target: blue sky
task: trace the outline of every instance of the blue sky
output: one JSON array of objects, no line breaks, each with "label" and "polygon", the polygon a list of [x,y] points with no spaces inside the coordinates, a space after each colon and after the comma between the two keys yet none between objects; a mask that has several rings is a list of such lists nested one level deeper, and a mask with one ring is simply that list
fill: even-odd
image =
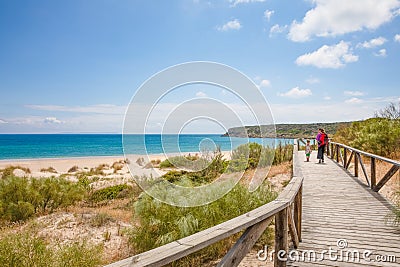
[{"label": "blue sky", "polygon": [[[138,87],[155,73],[172,65],[190,61],[213,61],[228,65],[241,71],[257,84],[269,103],[276,123],[293,123],[360,120],[373,116],[374,112],[392,102],[399,102],[400,66],[400,0],[307,0],[303,1],[275,0],[229,0],[207,1],[200,0],[144,1],[5,1],[0,1],[0,133],[114,133],[121,132],[125,110]],[[165,107],[170,107],[186,98],[199,97],[214,97],[227,102],[236,102],[221,92],[205,87],[194,86],[164,100]],[[193,127],[192,131],[199,132],[205,129]],[[210,127],[209,131],[219,131]]]}]

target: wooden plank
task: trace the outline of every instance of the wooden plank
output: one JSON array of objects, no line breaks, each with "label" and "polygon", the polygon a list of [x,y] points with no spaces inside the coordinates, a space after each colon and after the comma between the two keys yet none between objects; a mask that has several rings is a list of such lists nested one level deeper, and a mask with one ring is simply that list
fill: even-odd
[{"label": "wooden plank", "polygon": [[351,151],[350,157],[349,158],[345,166],[346,171],[349,167],[351,163],[352,159],[354,155],[354,151]]},{"label": "wooden plank", "polygon": [[296,229],[299,241],[301,242],[302,240],[302,186],[301,186],[298,191],[294,204],[294,222],[296,226]]},{"label": "wooden plank", "polygon": [[358,177],[358,159],[357,152],[354,151],[354,152],[356,156],[354,156],[354,176],[357,177]]},{"label": "wooden plank", "polygon": [[367,183],[369,187],[371,186],[369,181],[368,176],[364,163],[363,163],[361,155],[358,153],[356,153],[356,155],[360,164],[361,167]]},{"label": "wooden plank", "polygon": [[265,230],[270,224],[273,218],[274,217],[270,217],[248,228],[239,239],[235,244],[224,257],[217,266],[220,267],[226,266],[233,267],[240,265],[239,264],[261,236]]},{"label": "wooden plank", "polygon": [[400,167],[400,162],[398,161],[387,158],[374,154],[370,153],[360,150],[356,149],[346,145],[334,142],[331,143],[337,145],[344,147],[358,153],[368,157],[374,158],[385,162],[390,163],[399,167]]},{"label": "wooden plank", "polygon": [[339,146],[339,153],[342,164],[344,166],[345,163],[343,162],[345,162],[344,159],[342,152],[342,151]]},{"label": "wooden plank", "polygon": [[290,207],[286,210],[288,211],[288,216],[289,230],[290,234],[293,244],[294,248],[296,248],[297,250],[299,243],[299,238],[297,232],[297,228],[295,223],[293,213],[292,215],[292,210]]},{"label": "wooden plank", "polygon": [[[345,163],[345,168],[342,168],[330,160],[324,165],[315,165],[310,168],[309,164],[304,163],[300,165],[304,177],[303,186],[303,206],[302,241],[296,251],[311,249],[318,251],[327,250],[330,244],[335,249],[337,239],[346,238],[349,244],[349,248],[368,249],[387,255],[398,255],[396,260],[400,261],[400,231],[394,227],[385,223],[385,217],[391,210],[390,203],[361,183],[345,170],[353,159],[351,153]],[[305,266],[309,267],[318,266],[394,266],[393,263],[350,263],[329,261],[321,262],[288,262],[286,266]],[[394,168],[385,175],[385,180],[394,173]],[[355,152],[350,150],[357,164],[359,160]]]},{"label": "wooden plank", "polygon": [[384,186],[397,171],[400,167],[396,165],[395,165],[391,167],[391,168],[379,182],[373,189],[373,190],[377,192]]},{"label": "wooden plank", "polygon": [[339,145],[336,145],[336,162],[339,162],[340,146]]},{"label": "wooden plank", "polygon": [[376,185],[376,159],[372,157],[371,159],[370,157],[371,163],[371,167],[370,165],[371,169],[371,189],[374,189]]},{"label": "wooden plank", "polygon": [[[284,209],[275,215],[275,252],[278,253],[281,251],[288,251],[288,218],[287,209]],[[281,261],[277,258],[279,257],[274,257],[274,266],[277,267],[286,267],[286,261]]]}]

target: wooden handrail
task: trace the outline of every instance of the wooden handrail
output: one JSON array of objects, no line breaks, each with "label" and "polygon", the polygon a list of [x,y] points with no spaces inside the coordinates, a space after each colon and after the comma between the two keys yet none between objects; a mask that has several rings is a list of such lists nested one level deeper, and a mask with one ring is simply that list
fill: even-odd
[{"label": "wooden handrail", "polygon": [[[359,165],[360,165],[365,178],[368,185],[372,190],[378,192],[391,178],[400,168],[400,162],[395,160],[394,160],[370,153],[361,150],[339,143],[334,142],[330,142],[330,149],[328,155],[339,163],[344,167],[342,168],[348,169],[353,159],[354,159],[354,176],[357,177],[359,176]],[[386,174],[382,177],[377,184],[376,167],[376,160],[379,160],[391,164],[392,166]],[[369,177],[364,163],[361,156],[369,157],[371,161],[370,172],[370,177]],[[351,152],[350,157],[348,157],[348,151]],[[339,154],[342,160],[339,162]],[[343,151],[343,157],[342,154],[342,149]]]},{"label": "wooden handrail", "polygon": [[[161,266],[165,265],[202,249],[239,232],[245,230],[242,235],[217,266],[237,266],[251,249],[265,230],[270,224],[273,219],[275,219],[275,251],[279,251],[283,250],[288,252],[288,244],[289,234],[294,247],[297,248],[298,244],[301,240],[302,198],[302,192],[303,178],[300,174],[297,142],[295,142],[293,153],[293,177],[289,183],[275,200],[253,210],[247,213],[215,226],[181,239],[148,251],[108,265],[107,267]],[[286,262],[274,257],[274,266],[281,267],[286,266]]]}]

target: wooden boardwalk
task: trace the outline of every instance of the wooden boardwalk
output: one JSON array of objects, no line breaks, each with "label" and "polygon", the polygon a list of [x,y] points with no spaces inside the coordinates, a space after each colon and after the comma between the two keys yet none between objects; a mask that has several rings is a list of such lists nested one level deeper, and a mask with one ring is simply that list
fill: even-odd
[{"label": "wooden boardwalk", "polygon": [[[374,192],[361,182],[330,159],[326,158],[324,164],[317,164],[316,155],[314,151],[310,162],[304,162],[304,151],[299,151],[299,159],[298,166],[304,178],[303,191],[303,198],[302,241],[297,251],[292,251],[294,257],[299,255],[300,261],[288,261],[288,266],[400,266],[400,230],[385,222],[385,217],[390,211],[391,205],[378,193]],[[337,252],[332,252],[331,260],[327,251],[324,255],[320,254],[325,250],[329,251],[329,247]],[[363,254],[369,251],[373,253],[364,259]],[[309,260],[308,255],[319,260]],[[312,251],[316,252],[315,257],[309,253]],[[306,259],[300,259],[303,252]],[[360,258],[358,262],[357,256],[359,252]],[[387,262],[377,262],[382,259]],[[345,247],[342,249],[337,245]],[[353,254],[346,253],[351,251]],[[324,260],[320,260],[323,256]]]}]

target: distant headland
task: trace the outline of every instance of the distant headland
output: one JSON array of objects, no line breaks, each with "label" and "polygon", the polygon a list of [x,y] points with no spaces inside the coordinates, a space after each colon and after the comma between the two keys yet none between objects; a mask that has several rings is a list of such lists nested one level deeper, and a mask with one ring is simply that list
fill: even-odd
[{"label": "distant headland", "polygon": [[299,137],[308,138],[312,138],[317,134],[318,128],[324,128],[326,132],[330,135],[334,135],[339,128],[348,126],[353,122],[336,122],[332,123],[319,123],[297,124],[275,124],[276,133],[276,137],[275,135],[273,125],[249,126],[229,128],[227,132],[221,136],[241,137],[258,138],[301,138]]}]

